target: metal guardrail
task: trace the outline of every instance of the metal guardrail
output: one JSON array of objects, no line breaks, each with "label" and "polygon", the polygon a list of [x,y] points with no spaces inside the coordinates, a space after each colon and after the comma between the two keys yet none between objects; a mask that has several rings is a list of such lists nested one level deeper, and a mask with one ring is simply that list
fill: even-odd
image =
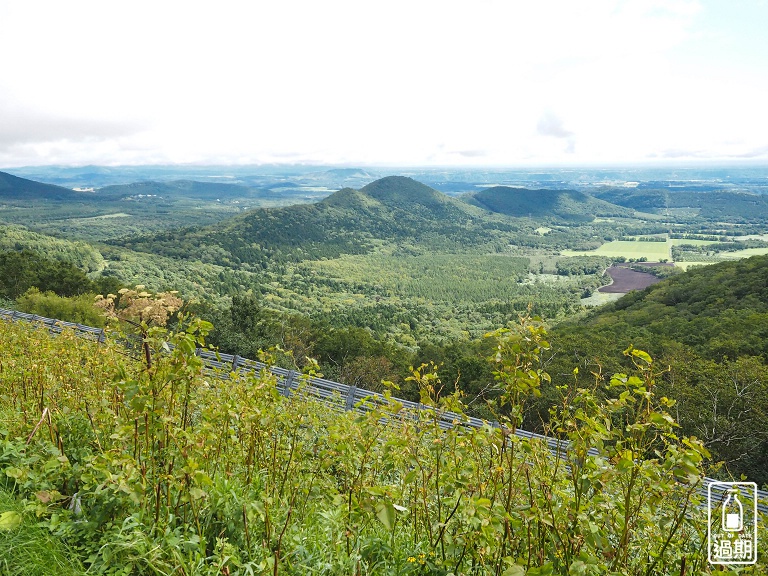
[{"label": "metal guardrail", "polygon": [[[388,400],[381,394],[364,389],[321,378],[304,376],[298,371],[267,365],[261,362],[235,355],[220,353],[198,347],[196,353],[203,361],[207,369],[218,377],[227,378],[233,373],[244,375],[261,372],[267,368],[276,377],[279,393],[286,397],[297,394],[329,404],[335,408],[346,411],[355,410],[365,413],[375,404],[384,405]],[[0,319],[11,321],[20,320],[45,326],[50,333],[57,334],[68,328],[74,330],[75,334],[101,343],[106,342],[106,330],[6,309],[0,308]],[[404,414],[414,416],[418,411],[427,410],[434,412],[442,429],[449,429],[459,425],[479,428],[484,426],[499,427],[499,423],[462,415],[447,411],[435,411],[431,407],[405,399],[391,398],[402,406]],[[567,454],[568,442],[533,432],[517,429],[514,435],[527,439],[536,439],[545,443],[553,454],[563,456]],[[758,490],[758,510],[768,516],[768,492]],[[697,492],[706,499],[708,485],[719,481],[705,476]],[[596,449],[589,449],[588,455],[599,455]]]}]

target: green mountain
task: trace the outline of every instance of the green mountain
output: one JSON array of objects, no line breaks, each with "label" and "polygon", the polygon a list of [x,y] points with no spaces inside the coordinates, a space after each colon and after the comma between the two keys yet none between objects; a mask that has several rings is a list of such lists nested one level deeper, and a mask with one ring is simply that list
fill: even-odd
[{"label": "green mountain", "polygon": [[569,221],[591,220],[596,216],[632,216],[634,211],[574,190],[527,189],[502,186],[495,186],[468,195],[464,197],[467,202],[494,212],[517,217],[546,217]]},{"label": "green mountain", "polygon": [[659,283],[639,292],[633,292],[611,304],[598,308],[574,326],[576,331],[587,330],[617,341],[639,341],[653,352],[663,353],[665,342],[675,342],[688,347],[700,355],[720,360],[748,355],[758,357],[768,364],[768,256],[756,256],[752,258],[695,268]]},{"label": "green mountain", "polygon": [[391,242],[427,245],[445,250],[464,248],[493,241],[492,231],[500,226],[510,230],[510,224],[492,223],[476,208],[449,197],[409,178],[393,176],[380,179],[359,190],[345,188],[314,204],[252,210],[215,225],[123,240],[121,244],[135,250],[162,254],[178,258],[199,258],[206,252],[219,262],[232,266],[257,266],[266,268],[271,263],[337,257],[342,254],[361,254],[370,252],[378,243]]},{"label": "green mountain", "polygon": [[698,217],[716,221],[730,220],[743,221],[764,221],[768,216],[768,196],[734,191],[676,191],[661,189],[647,189],[625,190],[610,189],[595,193],[596,197],[615,204],[641,211],[663,213],[670,209],[685,209],[694,210]]},{"label": "green mountain", "polygon": [[520,217],[552,217],[570,221],[591,219],[595,216],[633,216],[633,211],[579,191],[571,190],[531,189],[502,186],[495,186],[469,194],[464,198],[469,202],[493,212]]},{"label": "green mountain", "polygon": [[440,192],[410,178],[399,176],[390,176],[375,181],[362,188],[361,192],[367,196],[394,210],[402,210],[412,214],[429,218],[453,218],[466,219],[468,212],[464,206]]},{"label": "green mountain", "polygon": [[76,192],[67,188],[48,184],[45,184],[22,178],[4,172],[0,172],[0,198],[8,200],[24,201],[51,200],[61,201],[62,200],[81,200],[87,195],[93,195],[90,193]]}]

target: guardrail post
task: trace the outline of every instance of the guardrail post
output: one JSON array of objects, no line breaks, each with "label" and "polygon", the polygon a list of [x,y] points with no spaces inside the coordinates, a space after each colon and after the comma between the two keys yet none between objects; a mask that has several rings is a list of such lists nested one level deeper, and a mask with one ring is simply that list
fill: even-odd
[{"label": "guardrail post", "polygon": [[106,338],[106,334],[104,329],[102,328],[99,334],[98,339],[98,343],[102,344],[103,343],[105,342]]},{"label": "guardrail post", "polygon": [[240,363],[241,358],[239,355],[235,355],[233,359],[231,371],[236,372],[238,367]]},{"label": "guardrail post", "polygon": [[352,410],[354,407],[354,401],[355,395],[357,388],[356,386],[349,386],[347,392],[346,397],[345,410],[348,411]]},{"label": "guardrail post", "polygon": [[290,397],[291,393],[291,389],[295,376],[296,372],[294,370],[290,370],[284,381],[283,386],[283,395],[286,397]]}]

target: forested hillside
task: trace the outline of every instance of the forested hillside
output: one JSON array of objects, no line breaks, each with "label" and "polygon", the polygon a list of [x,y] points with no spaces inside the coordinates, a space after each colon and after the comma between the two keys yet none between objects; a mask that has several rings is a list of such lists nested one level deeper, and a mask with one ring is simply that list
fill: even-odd
[{"label": "forested hillside", "polygon": [[571,374],[574,363],[581,368],[577,379],[586,387],[593,379],[591,372],[613,373],[625,367],[614,360],[618,351],[631,344],[650,352],[667,371],[658,373],[657,382],[661,393],[678,400],[676,411],[685,433],[696,435],[704,440],[717,459],[722,459],[733,474],[743,473],[759,483],[768,483],[768,255],[694,269],[627,296],[592,312],[578,322],[564,322],[555,329],[552,340],[559,353],[550,360],[549,369],[565,381],[574,378]]},{"label": "forested hillside", "polygon": [[343,254],[367,254],[381,241],[398,241],[410,243],[426,243],[433,247],[449,250],[464,250],[474,245],[493,243],[498,232],[507,233],[514,229],[511,223],[489,221],[480,217],[476,210],[408,178],[400,177],[386,177],[359,190],[343,189],[315,204],[254,210],[219,225],[123,240],[119,243],[134,250],[163,254],[177,258],[203,258],[206,251],[222,262],[235,267],[264,268],[271,264],[323,258],[336,258]]},{"label": "forested hillside", "polygon": [[492,211],[512,216],[525,217],[552,218],[565,221],[584,220],[591,220],[596,216],[621,216],[630,217],[634,215],[634,210],[630,210],[604,200],[598,199],[582,192],[570,190],[529,189],[495,186],[470,194],[465,197],[468,202]]},{"label": "forested hillside", "polygon": [[[29,312],[79,321],[92,317],[94,293],[115,292],[122,285],[148,284],[155,290],[182,290],[194,311],[215,323],[209,341],[227,352],[252,356],[276,343],[286,351],[282,363],[304,368],[308,357],[317,358],[326,377],[379,390],[383,378],[399,384],[403,394],[415,399],[417,391],[407,383],[408,366],[437,360],[448,391],[458,388],[468,394],[472,414],[488,415],[487,401],[494,399],[486,358],[492,353],[482,334],[531,311],[555,324],[581,312],[580,299],[608,280],[600,275],[612,258],[590,250],[613,238],[619,250],[682,241],[697,249],[762,247],[760,238],[722,242],[719,236],[701,238],[699,225],[714,215],[685,224],[625,216],[632,212],[576,191],[522,191],[500,186],[474,194],[491,204],[481,207],[447,196],[408,177],[386,177],[358,189],[344,188],[317,203],[247,211],[218,224],[126,237],[108,246],[55,238],[15,226],[3,226],[4,302]],[[590,385],[593,372],[609,373],[627,368],[618,359],[630,343],[649,351],[671,369],[657,378],[668,396],[681,399],[676,408],[685,430],[700,437],[731,472],[766,481],[765,397],[768,321],[766,258],[758,258],[690,272],[556,328],[557,352],[546,360],[556,384],[573,383],[573,366],[579,366],[578,383]],[[527,405],[525,424],[540,429],[554,398],[545,390],[541,401]],[[176,182],[167,184],[181,193],[206,195],[217,188]],[[148,192],[154,184],[137,184],[133,190]],[[732,234],[743,225],[722,223]],[[536,212],[539,218],[503,213]],[[55,207],[45,219],[58,218]],[[561,250],[578,247],[566,257]],[[631,197],[645,192],[622,191]]]},{"label": "forested hillside", "polygon": [[763,222],[768,216],[768,195],[742,192],[719,191],[661,190],[647,189],[627,190],[611,189],[594,194],[599,198],[609,202],[641,211],[665,213],[672,209],[685,209],[694,210],[695,215],[706,220],[725,221]]},{"label": "forested hillside", "polygon": [[5,172],[0,172],[0,199],[20,199],[28,201],[37,200],[67,200],[71,201],[83,198],[84,193],[79,193],[67,188],[41,183],[11,175]]}]

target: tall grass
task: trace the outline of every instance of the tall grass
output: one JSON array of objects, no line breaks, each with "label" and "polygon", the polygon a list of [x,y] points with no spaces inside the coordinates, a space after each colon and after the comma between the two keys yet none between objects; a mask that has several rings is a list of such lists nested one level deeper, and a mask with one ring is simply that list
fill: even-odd
[{"label": "tall grass", "polygon": [[38,519],[32,514],[25,512],[23,503],[8,492],[0,487],[0,514],[11,511],[21,515],[21,525],[7,529],[0,529],[0,576],[84,576],[85,570],[76,554],[60,539],[51,534],[45,526],[38,525]]},{"label": "tall grass", "polygon": [[[0,410],[9,416],[0,427],[0,475],[28,518],[38,518],[54,538],[70,547],[92,574],[495,574],[678,574],[684,558],[689,574],[706,573],[706,514],[697,507],[695,488],[702,475],[703,447],[694,439],[677,439],[667,400],[653,396],[655,367],[646,353],[628,350],[637,370],[609,379],[614,400],[602,405],[593,390],[561,389],[562,405],[552,412],[553,434],[572,441],[573,451],[553,456],[545,444],[513,436],[525,399],[549,383],[538,358],[547,346],[543,326],[533,321],[493,335],[497,345],[494,365],[501,401],[496,407],[503,427],[461,427],[463,406],[460,392],[445,397],[434,365],[414,369],[411,376],[430,410],[408,415],[396,401],[368,400],[370,410],[364,414],[339,412],[303,397],[302,389],[287,399],[278,394],[272,374],[208,374],[193,352],[211,326],[197,320],[175,335],[153,329],[146,337],[154,358],[150,367],[68,334],[54,339],[27,326],[0,324]],[[443,431],[437,413],[446,409],[456,414],[456,427]],[[171,353],[160,353],[168,339],[176,346]]]}]

